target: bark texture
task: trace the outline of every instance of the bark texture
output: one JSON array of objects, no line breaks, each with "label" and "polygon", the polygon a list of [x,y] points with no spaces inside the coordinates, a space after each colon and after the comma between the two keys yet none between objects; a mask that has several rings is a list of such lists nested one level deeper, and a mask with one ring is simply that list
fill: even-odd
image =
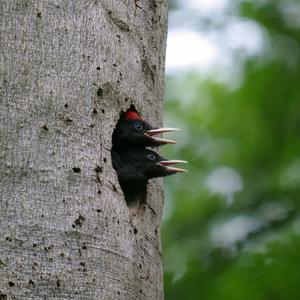
[{"label": "bark texture", "polygon": [[159,227],[163,203],[163,193],[160,180],[153,181],[148,190],[147,204],[138,210],[127,207],[111,163],[110,153],[112,132],[122,109],[127,109],[132,102],[142,115],[155,125],[161,125],[163,106],[163,87],[167,8],[166,0],[139,0],[137,8],[134,0],[78,0],[74,1],[52,0],[0,0],[0,192],[0,299],[163,299]]}]

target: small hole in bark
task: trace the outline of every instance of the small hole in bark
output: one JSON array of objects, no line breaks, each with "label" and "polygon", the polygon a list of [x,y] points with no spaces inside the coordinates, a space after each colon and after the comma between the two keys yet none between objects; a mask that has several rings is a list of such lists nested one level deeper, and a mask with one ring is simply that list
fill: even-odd
[{"label": "small hole in bark", "polygon": [[97,91],[97,95],[98,97],[102,97],[103,95],[103,90],[100,86]]},{"label": "small hole in bark", "polygon": [[15,285],[15,283],[11,281],[8,282],[8,283],[10,287],[14,287]]},{"label": "small hole in bark", "polygon": [[69,106],[67,103],[63,106],[66,108],[70,107]]},{"label": "small hole in bark", "polygon": [[117,294],[120,295],[120,291],[118,291]]},{"label": "small hole in bark", "polygon": [[95,169],[93,170],[97,173],[101,173],[103,171],[102,167],[101,167],[97,165]]},{"label": "small hole in bark", "polygon": [[100,67],[99,66],[95,69],[100,70]]},{"label": "small hole in bark", "polygon": [[134,230],[135,231],[133,231],[135,235],[136,235],[138,231],[135,227]]},{"label": "small hole in bark", "polygon": [[104,156],[103,160],[105,164],[107,161],[107,160]]},{"label": "small hole in bark", "polygon": [[43,130],[48,131],[48,128],[46,124],[45,123],[42,127]]},{"label": "small hole in bark", "polygon": [[35,283],[30,279],[28,283],[30,285],[35,285]]},{"label": "small hole in bark", "polygon": [[65,124],[69,125],[74,121],[68,117],[64,119]]},{"label": "small hole in bark", "polygon": [[101,190],[97,190],[99,191],[96,193],[101,194],[102,193]]},{"label": "small hole in bark", "polygon": [[56,285],[58,289],[61,285],[59,278],[56,282]]},{"label": "small hole in bark", "polygon": [[79,215],[77,219],[76,218],[73,225],[77,226],[82,227],[83,224],[85,220],[85,217],[81,215]]},{"label": "small hole in bark", "polygon": [[38,18],[41,18],[42,14],[41,12],[37,12],[36,15]]},{"label": "small hole in bark", "polygon": [[97,114],[98,112],[94,107],[93,110],[93,114]]},{"label": "small hole in bark", "polygon": [[73,167],[72,169],[74,173],[80,173],[81,171],[82,170],[78,167]]},{"label": "small hole in bark", "polygon": [[105,110],[103,109],[100,111],[104,114],[105,114]]}]

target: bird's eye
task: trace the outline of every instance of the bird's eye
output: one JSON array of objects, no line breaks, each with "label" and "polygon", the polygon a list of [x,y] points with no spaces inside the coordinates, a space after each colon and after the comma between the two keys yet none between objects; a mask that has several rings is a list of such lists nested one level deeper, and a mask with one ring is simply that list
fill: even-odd
[{"label": "bird's eye", "polygon": [[156,159],[156,156],[153,154],[149,154],[148,153],[147,158],[152,161]]},{"label": "bird's eye", "polygon": [[139,122],[138,122],[134,124],[134,128],[138,131],[139,131],[143,130],[143,124]]}]

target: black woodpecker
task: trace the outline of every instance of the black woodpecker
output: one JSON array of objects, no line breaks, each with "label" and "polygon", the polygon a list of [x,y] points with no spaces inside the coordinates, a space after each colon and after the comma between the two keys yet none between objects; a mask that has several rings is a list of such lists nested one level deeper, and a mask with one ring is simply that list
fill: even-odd
[{"label": "black woodpecker", "polygon": [[177,142],[172,140],[156,137],[156,135],[167,132],[177,131],[180,129],[174,128],[155,128],[145,121],[137,112],[133,111],[127,111],[122,113],[114,131],[112,139],[113,146],[116,151],[121,151],[116,149],[131,147],[154,147],[163,145],[168,144],[176,144]]},{"label": "black woodpecker", "polygon": [[176,160],[166,160],[157,153],[145,147],[158,147],[167,144],[176,144],[176,141],[164,139],[157,136],[158,134],[180,130],[176,128],[156,128],[152,126],[141,117],[134,107],[130,107],[126,112],[121,112],[120,117],[112,136],[112,146],[111,153],[113,166],[117,174],[119,182],[124,194],[127,204],[146,202],[147,187],[148,179],[166,176],[181,172],[185,172],[187,170],[171,167],[171,165],[179,163],[186,163],[186,161]]},{"label": "black woodpecker", "polygon": [[187,163],[186,161],[178,160],[169,160],[165,159],[155,152],[151,150],[143,148],[126,148],[121,153],[112,151],[112,158],[113,166],[117,173],[119,182],[125,196],[125,199],[129,202],[138,195],[144,193],[149,179],[159,177],[169,176],[181,172],[188,172],[184,169],[176,168],[170,166],[179,163]]}]

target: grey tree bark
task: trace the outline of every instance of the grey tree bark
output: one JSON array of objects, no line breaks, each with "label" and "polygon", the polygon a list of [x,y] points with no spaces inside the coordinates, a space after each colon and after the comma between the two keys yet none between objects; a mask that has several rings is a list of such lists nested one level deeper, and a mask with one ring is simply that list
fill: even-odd
[{"label": "grey tree bark", "polygon": [[138,210],[127,207],[110,160],[111,136],[121,110],[126,110],[132,102],[143,116],[156,125],[161,125],[163,106],[163,88],[167,10],[166,0],[78,0],[74,1],[52,0],[0,0],[0,192],[0,299],[163,299],[161,257],[159,228],[163,203],[163,192],[160,180],[153,180],[148,190],[147,203]]}]

